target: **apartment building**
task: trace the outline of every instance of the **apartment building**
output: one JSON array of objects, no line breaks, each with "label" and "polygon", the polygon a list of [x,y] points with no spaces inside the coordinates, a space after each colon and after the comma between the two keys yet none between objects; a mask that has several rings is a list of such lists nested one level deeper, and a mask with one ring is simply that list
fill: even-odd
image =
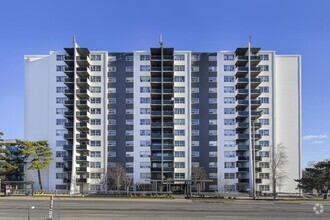
[{"label": "apartment building", "polygon": [[[49,55],[25,55],[25,138],[32,140],[47,139],[54,153],[54,158],[48,170],[42,171],[44,187],[50,189],[67,189],[73,191],[85,190],[98,191],[107,190],[104,181],[104,171],[109,167],[124,166],[129,176],[133,178],[134,186],[143,184],[170,183],[173,190],[191,184],[193,167],[202,167],[207,175],[206,191],[248,191],[254,190],[271,193],[272,189],[271,172],[270,168],[273,149],[281,143],[285,146],[289,161],[286,166],[287,178],[279,191],[293,193],[298,192],[294,179],[301,178],[301,57],[297,55],[278,55],[273,51],[265,51],[250,45],[232,51],[204,52],[181,51],[161,45],[145,51],[123,52],[94,51],[81,47],[75,41],[73,46],[62,51],[51,51]],[[28,173],[27,179],[32,180],[36,177]]]}]

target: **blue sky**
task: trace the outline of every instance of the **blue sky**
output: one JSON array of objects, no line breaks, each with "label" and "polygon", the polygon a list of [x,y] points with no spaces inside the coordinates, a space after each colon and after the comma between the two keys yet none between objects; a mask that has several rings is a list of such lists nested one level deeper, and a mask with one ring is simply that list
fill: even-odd
[{"label": "blue sky", "polygon": [[0,131],[5,132],[5,138],[24,138],[24,64],[23,55],[28,54],[48,54],[50,50],[60,50],[64,47],[72,46],[72,35],[75,34],[80,45],[96,50],[125,51],[144,50],[157,45],[159,34],[163,34],[165,44],[182,50],[205,51],[233,50],[237,47],[247,45],[248,35],[252,36],[253,45],[262,47],[263,49],[276,50],[278,54],[302,54],[303,89],[303,166],[309,161],[330,158],[330,94],[328,86],[330,82],[329,54],[330,50],[330,1],[282,0],[271,1],[259,0],[224,1],[220,0],[189,0],[173,0],[159,1],[155,0],[105,1],[98,0],[90,1],[82,0],[78,1],[60,0],[53,1],[37,0],[21,1],[12,0],[0,2],[0,22],[1,26],[0,43]]}]

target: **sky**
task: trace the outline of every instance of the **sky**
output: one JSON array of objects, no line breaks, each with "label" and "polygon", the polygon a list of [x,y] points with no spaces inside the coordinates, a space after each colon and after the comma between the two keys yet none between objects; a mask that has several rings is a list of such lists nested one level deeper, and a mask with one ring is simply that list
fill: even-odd
[{"label": "sky", "polygon": [[0,2],[0,129],[4,134],[4,139],[19,138],[24,138],[24,55],[49,54],[49,51],[58,50],[72,46],[72,40],[74,33],[79,44],[92,50],[105,50],[117,52],[139,50],[147,50],[151,47],[158,46],[158,36],[162,33],[165,46],[174,46],[177,50],[208,51],[233,50],[237,47],[246,46],[250,35],[252,38],[252,44],[266,50],[276,50],[277,54],[302,54],[303,124],[303,167],[310,161],[316,161],[330,158],[330,91],[328,87],[330,82],[329,54],[330,50],[330,1],[326,0],[275,0],[271,1],[259,0],[198,0],[122,0],[118,1],[106,0],[58,0],[54,1],[36,0],[11,0]]}]

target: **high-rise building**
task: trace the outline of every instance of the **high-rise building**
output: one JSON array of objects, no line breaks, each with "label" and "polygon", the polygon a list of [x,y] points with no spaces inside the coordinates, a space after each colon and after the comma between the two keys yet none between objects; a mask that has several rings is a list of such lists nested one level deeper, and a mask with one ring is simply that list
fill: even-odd
[{"label": "high-rise building", "polygon": [[[280,187],[279,191],[292,193],[297,192],[295,180],[301,177],[301,57],[297,55],[276,55],[275,51],[265,51],[250,46],[238,48],[234,51],[204,52],[181,51],[161,45],[146,51],[123,52],[91,51],[87,48],[79,47],[75,41],[74,46],[57,52],[52,51],[49,55],[25,55],[25,138],[32,140],[47,139],[54,153],[54,159],[47,170],[42,171],[42,175],[44,187],[50,189],[90,190],[107,190],[103,183],[105,171],[109,167],[124,166],[136,185],[166,182],[176,189],[189,184],[197,167],[203,168],[207,176],[206,191],[249,191],[254,190],[271,193],[272,187],[271,157],[279,144],[284,144],[288,162],[285,167],[287,177]],[[35,178],[28,174],[27,179]]]}]

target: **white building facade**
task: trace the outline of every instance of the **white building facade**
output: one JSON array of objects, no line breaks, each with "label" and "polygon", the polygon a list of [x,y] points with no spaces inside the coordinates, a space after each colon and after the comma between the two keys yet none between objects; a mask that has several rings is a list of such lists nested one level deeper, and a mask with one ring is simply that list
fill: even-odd
[{"label": "white building facade", "polygon": [[[45,189],[62,189],[74,191],[103,191],[109,188],[105,180],[108,167],[114,167],[118,165],[125,167],[128,175],[133,178],[134,188],[138,185],[170,182],[175,189],[183,185],[185,189],[192,179],[192,168],[203,167],[209,179],[206,190],[211,191],[242,191],[247,192],[253,189],[268,193],[272,192],[271,169],[272,149],[282,143],[285,147],[289,162],[286,166],[287,178],[279,190],[280,192],[298,193],[294,179],[301,178],[301,57],[297,55],[280,56],[273,51],[264,51],[254,47],[238,48],[234,51],[223,51],[208,53],[197,53],[189,51],[179,51],[166,47],[152,48],[148,51],[137,51],[126,53],[115,53],[104,51],[91,51],[74,43],[74,47],[44,56],[25,55],[25,138],[31,140],[47,140],[54,154],[54,159],[47,170],[42,171],[43,184]],[[28,171],[27,180],[35,180],[33,173]]]}]

